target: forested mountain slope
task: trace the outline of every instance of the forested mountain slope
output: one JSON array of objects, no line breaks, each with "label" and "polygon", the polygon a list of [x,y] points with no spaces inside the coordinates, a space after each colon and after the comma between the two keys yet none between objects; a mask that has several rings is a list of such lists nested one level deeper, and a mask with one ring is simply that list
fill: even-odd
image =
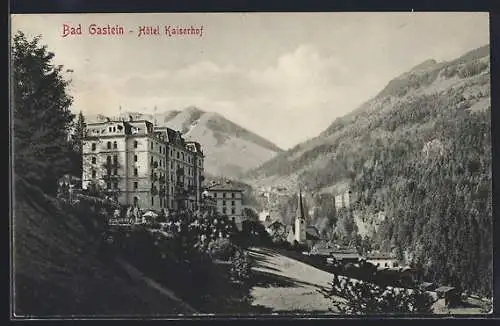
[{"label": "forested mountain slope", "polygon": [[[379,94],[348,115],[334,121],[331,126],[315,138],[279,155],[248,175],[247,181],[257,187],[270,185],[286,187],[292,195],[299,183],[315,198],[321,194],[334,195],[337,184],[347,184],[356,197],[353,207],[355,220],[364,220],[367,235],[375,246],[398,253],[400,257],[423,267],[429,277],[485,294],[490,293],[492,284],[492,229],[490,69],[489,46],[483,46],[453,61],[439,63],[429,60],[389,82]],[[324,235],[332,231],[345,231],[340,236],[355,239],[356,228],[339,228],[341,213],[335,216],[331,212],[311,216],[311,222],[324,225]],[[318,223],[327,218],[331,223]]]}]

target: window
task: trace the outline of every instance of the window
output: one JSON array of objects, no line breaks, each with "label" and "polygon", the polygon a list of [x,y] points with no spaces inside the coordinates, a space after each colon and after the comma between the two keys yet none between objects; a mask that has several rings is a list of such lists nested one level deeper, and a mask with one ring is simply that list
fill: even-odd
[{"label": "window", "polygon": [[134,168],[134,176],[138,176],[138,169],[136,168]]},{"label": "window", "polygon": [[93,152],[94,151],[96,150],[96,144],[94,143],[92,143],[91,147]]},{"label": "window", "polygon": [[154,144],[155,143],[151,142],[151,147],[152,151],[154,148]]},{"label": "window", "polygon": [[138,143],[135,139],[134,144],[134,148],[138,148]]},{"label": "window", "polygon": [[116,149],[117,149],[117,143],[115,140],[113,143],[113,148]]},{"label": "window", "polygon": [[111,156],[107,156],[107,163],[110,164],[111,162]]},{"label": "window", "polygon": [[223,206],[226,206],[226,201],[224,200],[223,202]]},{"label": "window", "polygon": [[223,214],[226,214],[227,211],[225,207],[224,207],[222,211],[223,211]]},{"label": "window", "polygon": [[235,206],[235,202],[236,201],[232,200],[232,206]]},{"label": "window", "polygon": [[92,172],[92,178],[95,178],[96,176],[96,171],[94,170],[92,170],[91,174]]},{"label": "window", "polygon": [[137,196],[135,196],[134,199],[134,206],[138,206],[138,204],[139,200]]},{"label": "window", "polygon": [[138,182],[135,182],[133,183],[134,189],[138,189]]},{"label": "window", "polygon": [[114,175],[118,175],[118,170],[116,167],[114,170],[114,174],[113,172]]},{"label": "window", "polygon": [[226,198],[226,193],[223,193],[222,196],[224,198]]},{"label": "window", "polygon": [[154,206],[154,198],[152,195],[151,200],[151,205]]},{"label": "window", "polygon": [[111,189],[111,182],[107,182],[107,189]]},{"label": "window", "polygon": [[173,156],[173,152],[171,148],[170,151],[170,156]]},{"label": "window", "polygon": [[117,164],[118,158],[117,154],[116,156],[115,154],[113,157],[113,163],[116,164]]},{"label": "window", "polygon": [[109,129],[109,132],[112,132],[112,127],[107,128]]},{"label": "window", "polygon": [[174,164],[172,160],[171,165],[171,169],[174,169]]},{"label": "window", "polygon": [[235,214],[235,208],[232,208],[231,211],[232,214]]},{"label": "window", "polygon": [[184,153],[181,153],[182,160],[184,160],[185,156],[184,158]]},{"label": "window", "polygon": [[235,193],[231,193],[233,199],[234,197],[235,199]]},{"label": "window", "polygon": [[134,162],[137,162],[138,160],[138,159],[137,155],[134,155]]},{"label": "window", "polygon": [[177,159],[181,158],[180,157],[180,153],[178,151],[177,153]]},{"label": "window", "polygon": [[109,140],[107,143],[107,148],[110,149],[111,149],[111,143]]},{"label": "window", "polygon": [[96,157],[92,157],[92,164],[96,164]]},{"label": "window", "polygon": [[113,127],[113,132],[116,132],[116,127]]}]

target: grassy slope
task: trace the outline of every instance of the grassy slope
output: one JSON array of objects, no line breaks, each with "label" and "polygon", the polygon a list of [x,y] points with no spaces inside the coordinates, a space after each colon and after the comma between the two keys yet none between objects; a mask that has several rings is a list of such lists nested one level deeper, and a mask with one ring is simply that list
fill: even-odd
[{"label": "grassy slope", "polygon": [[14,313],[18,316],[32,316],[107,315],[170,315],[184,312],[179,305],[139,280],[130,278],[114,261],[113,256],[99,256],[98,251],[99,242],[97,237],[89,232],[75,216],[65,214],[55,209],[54,205],[30,200],[26,198],[16,198],[14,224],[14,250],[13,255],[15,303]]}]

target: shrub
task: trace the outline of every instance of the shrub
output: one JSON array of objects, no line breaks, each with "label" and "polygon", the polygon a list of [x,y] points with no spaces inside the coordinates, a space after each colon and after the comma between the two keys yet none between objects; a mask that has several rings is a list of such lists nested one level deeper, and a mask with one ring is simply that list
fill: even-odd
[{"label": "shrub", "polygon": [[230,277],[233,282],[240,283],[245,283],[250,279],[251,275],[252,262],[246,251],[242,250],[237,250],[231,259]]},{"label": "shrub", "polygon": [[345,279],[341,281],[336,277],[332,283],[330,289],[322,292],[326,298],[330,298],[334,296],[343,298],[345,301],[341,303],[337,302],[335,297],[333,302],[340,312],[347,314],[394,314],[398,313],[403,314],[428,313],[432,313],[432,308],[433,300],[426,292],[419,290],[385,287],[378,286],[370,283],[355,281],[349,279]]},{"label": "shrub", "polygon": [[229,239],[224,238],[220,238],[211,241],[208,245],[207,251],[210,257],[214,259],[228,260],[234,255],[236,250],[234,246]]}]

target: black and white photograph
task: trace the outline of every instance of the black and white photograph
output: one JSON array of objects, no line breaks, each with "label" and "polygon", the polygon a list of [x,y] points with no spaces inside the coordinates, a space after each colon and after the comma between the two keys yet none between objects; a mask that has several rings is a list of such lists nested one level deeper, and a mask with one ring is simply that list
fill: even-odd
[{"label": "black and white photograph", "polygon": [[488,12],[408,12],[66,13],[10,14],[10,95],[12,163],[11,266],[11,319],[186,318],[201,316],[302,316],[332,318],[351,316],[491,316],[494,303],[490,49],[490,20]]}]

